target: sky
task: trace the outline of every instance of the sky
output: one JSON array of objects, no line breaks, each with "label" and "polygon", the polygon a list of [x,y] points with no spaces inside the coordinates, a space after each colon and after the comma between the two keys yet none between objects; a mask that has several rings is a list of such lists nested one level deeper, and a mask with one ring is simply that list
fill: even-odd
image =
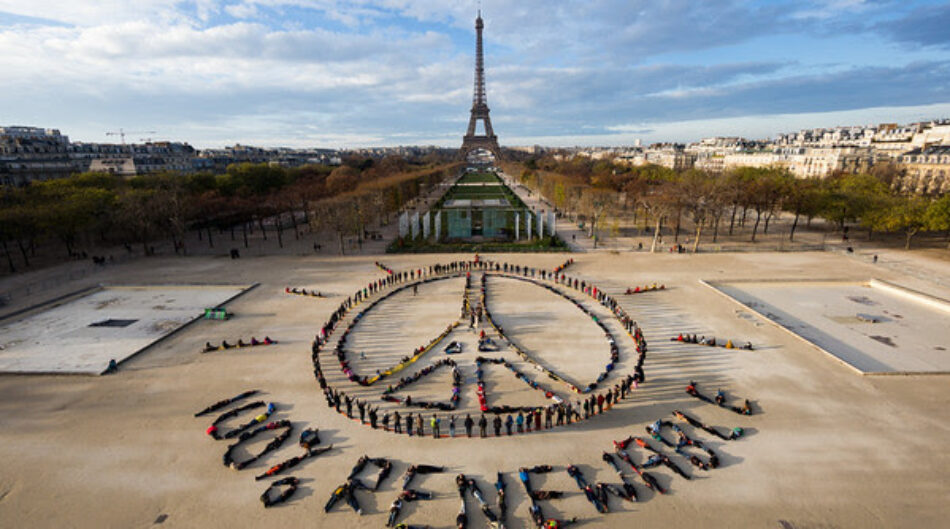
[{"label": "sky", "polygon": [[[156,140],[186,141],[198,147],[245,145],[342,148],[401,145],[459,146],[470,116],[474,70],[474,20],[478,4],[471,0],[0,0],[0,124],[58,128],[74,141],[114,142],[105,132],[126,129],[127,141]],[[715,135],[763,138],[806,128],[950,118],[950,3],[906,0],[701,0],[483,1],[486,78],[493,127],[502,145],[608,146],[665,141],[688,142]]]}]

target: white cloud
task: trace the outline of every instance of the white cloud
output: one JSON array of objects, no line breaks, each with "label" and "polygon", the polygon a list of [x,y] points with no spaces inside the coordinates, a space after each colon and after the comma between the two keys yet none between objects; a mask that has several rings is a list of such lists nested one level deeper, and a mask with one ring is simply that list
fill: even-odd
[{"label": "white cloud", "polygon": [[[0,26],[1,117],[21,123],[57,127],[80,139],[116,122],[129,128],[160,128],[175,139],[203,142],[285,143],[342,141],[346,144],[438,139],[454,145],[467,121],[471,97],[474,2],[446,2],[442,0],[123,0],[0,0],[0,11],[40,19]],[[834,57],[842,66],[827,65],[817,40],[810,41],[813,55],[794,68],[787,67],[810,49],[797,47],[813,27],[853,21],[847,16],[880,14],[881,4],[850,0],[757,3],[750,0],[710,0],[701,4],[684,0],[595,0],[571,2],[485,0],[489,102],[496,127],[504,142],[527,136],[558,142],[617,141],[648,128],[676,140],[711,125],[760,127],[754,116],[772,109],[764,104],[778,98],[790,111],[878,105],[891,89],[881,75],[900,76],[911,55],[879,57],[838,41]],[[910,73],[920,102],[939,101],[947,75],[931,70]],[[765,58],[744,57],[750,46],[774,46],[773,33],[795,33],[795,46]],[[853,57],[868,68],[881,68],[885,73],[849,76]],[[916,60],[950,64],[950,56],[938,50]],[[840,70],[839,83],[818,82]],[[724,115],[741,116],[724,120],[694,119]],[[700,60],[690,55],[694,50],[707,50]],[[609,131],[607,136],[586,134],[591,131]],[[637,116],[651,123],[630,124]],[[893,42],[879,36],[880,47]],[[43,25],[42,19],[64,23]]]},{"label": "white cloud", "polygon": [[261,14],[255,4],[246,2],[228,5],[223,8],[225,12],[235,18],[240,19],[249,19],[258,17]]}]

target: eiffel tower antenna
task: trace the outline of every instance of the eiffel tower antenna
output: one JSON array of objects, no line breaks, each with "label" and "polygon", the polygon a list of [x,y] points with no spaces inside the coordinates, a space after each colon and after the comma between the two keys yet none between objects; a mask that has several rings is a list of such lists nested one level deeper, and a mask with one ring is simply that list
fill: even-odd
[{"label": "eiffel tower antenna", "polygon": [[[475,22],[476,36],[476,57],[473,102],[469,125],[459,154],[463,158],[473,151],[483,149],[492,152],[496,159],[500,159],[500,150],[497,138],[493,131],[490,119],[490,112],[487,102],[484,68],[483,39],[482,34],[484,23],[481,17],[479,0],[478,15]],[[476,126],[478,121],[483,121],[484,134],[476,134]]]}]

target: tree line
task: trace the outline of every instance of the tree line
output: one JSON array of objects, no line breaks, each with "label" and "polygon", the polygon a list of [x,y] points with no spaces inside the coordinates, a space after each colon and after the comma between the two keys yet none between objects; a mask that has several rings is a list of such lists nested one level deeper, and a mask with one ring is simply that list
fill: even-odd
[{"label": "tree line", "polygon": [[83,249],[120,244],[140,245],[145,256],[151,254],[154,243],[170,239],[177,254],[187,254],[186,234],[193,231],[212,248],[216,231],[240,231],[245,248],[256,227],[266,241],[269,232],[283,248],[284,231],[290,228],[298,239],[302,228],[337,231],[341,243],[348,234],[361,237],[367,226],[388,222],[389,216],[456,170],[454,164],[414,164],[394,155],[380,159],[347,159],[342,166],[309,165],[297,168],[245,163],[231,165],[221,174],[207,172],[188,174],[171,172],[155,173],[127,178],[105,173],[87,172],[64,178],[32,182],[24,187],[0,187],[0,245],[10,272],[29,267],[39,245],[52,243],[61,244],[63,257],[77,257]]},{"label": "tree line", "polygon": [[926,231],[947,231],[950,239],[950,194],[931,197],[899,193],[892,184],[899,174],[892,166],[882,165],[867,174],[834,174],[826,178],[797,178],[786,169],[739,167],[717,175],[697,168],[679,171],[656,165],[630,166],[607,159],[598,161],[583,157],[567,159],[550,156],[505,167],[510,172],[520,175],[521,182],[536,189],[562,211],[577,214],[587,222],[587,228],[593,236],[607,217],[625,214],[652,226],[653,240],[651,251],[656,251],[661,229],[671,223],[677,238],[684,219],[692,222],[694,233],[692,251],[697,251],[703,235],[710,233],[714,243],[723,231],[733,234],[737,224],[752,223],[750,241],[755,242],[759,233],[768,233],[771,221],[782,211],[794,216],[787,237],[791,242],[801,222],[810,223],[813,218],[823,218],[843,231],[852,222],[869,230],[869,237],[875,232],[902,233],[907,250],[916,234]]}]

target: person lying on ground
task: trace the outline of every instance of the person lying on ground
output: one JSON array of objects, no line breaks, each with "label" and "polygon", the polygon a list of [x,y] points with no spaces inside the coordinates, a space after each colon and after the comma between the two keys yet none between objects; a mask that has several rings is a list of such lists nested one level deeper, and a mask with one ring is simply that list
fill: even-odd
[{"label": "person lying on ground", "polygon": [[594,491],[601,503],[605,508],[605,509],[609,510],[609,491],[608,491],[605,483],[596,483],[593,487]]},{"label": "person lying on ground", "polygon": [[545,523],[545,520],[539,505],[533,502],[529,506],[529,512],[533,521],[538,528],[543,527]]},{"label": "person lying on ground", "polygon": [[349,483],[345,483],[339,486],[332,492],[330,497],[324,507],[325,512],[329,512],[338,501],[346,496]]},{"label": "person lying on ground", "polygon": [[347,503],[358,515],[362,515],[362,510],[355,495],[355,491],[358,489],[371,490],[358,479],[348,480],[345,498]]},{"label": "person lying on ground", "polygon": [[486,502],[479,487],[474,479],[470,478],[466,480],[467,487],[468,489],[479,504],[483,506],[486,505]]},{"label": "person lying on ground", "polygon": [[553,519],[549,519],[543,522],[543,525],[539,526],[545,529],[561,529],[573,524],[577,523],[577,517],[573,517],[568,520]]},{"label": "person lying on ground", "polygon": [[403,506],[403,502],[400,498],[396,498],[392,503],[390,507],[389,512],[388,520],[385,527],[396,527],[395,522],[399,515]]},{"label": "person lying on ground", "polygon": [[607,508],[600,500],[597,493],[593,489],[590,485],[587,485],[582,489],[589,502],[593,504],[598,512],[602,513],[606,513],[608,512]]},{"label": "person lying on ground", "polygon": [[751,404],[749,400],[745,399],[743,407],[731,407],[730,409],[735,412],[744,415],[751,415],[752,413]]},{"label": "person lying on ground", "polygon": [[258,390],[250,390],[241,393],[231,398],[222,400],[217,402],[194,414],[195,417],[197,417],[216,411],[230,404],[254,395],[260,391]]},{"label": "person lying on ground", "polygon": [[313,450],[308,449],[306,453],[300,456],[295,456],[269,468],[266,472],[255,477],[257,481],[262,480],[279,473],[285,470],[296,466],[308,458],[315,457],[332,449],[334,445],[329,445],[328,447],[324,447]]},{"label": "person lying on ground", "polygon": [[[290,476],[273,482],[268,489],[259,497],[265,508],[287,501],[295,492],[299,483],[298,478]],[[276,498],[271,496],[271,491],[278,487],[286,485],[289,486],[279,494]]]},{"label": "person lying on ground", "polygon": [[622,475],[623,472],[612,455],[607,452],[603,452],[602,456],[602,460],[608,463],[617,473]]},{"label": "person lying on ground", "polygon": [[386,459],[382,458],[378,458],[375,462],[376,465],[380,467],[380,470],[375,483],[373,490],[378,490],[379,487],[382,481],[386,479],[391,472],[393,467],[392,462]]},{"label": "person lying on ground", "polygon": [[649,488],[663,494],[667,492],[663,489],[652,475],[647,472],[642,470],[635,464],[627,453],[623,449],[618,449],[617,452],[620,458],[631,466],[631,467],[641,478],[647,486]]},{"label": "person lying on ground", "polygon": [[641,466],[644,468],[653,468],[658,466],[663,463],[663,456],[659,454],[651,454],[647,459]]},{"label": "person lying on ground", "polygon": [[526,472],[541,474],[551,472],[554,468],[550,465],[537,465],[530,468],[525,468]]},{"label": "person lying on ground", "polygon": [[347,479],[352,479],[361,472],[370,461],[369,457],[363,454],[351,470],[350,474],[348,475]]},{"label": "person lying on ground", "polygon": [[569,475],[574,478],[579,488],[583,489],[588,486],[587,482],[579,468],[574,465],[568,465],[566,470]]},{"label": "person lying on ground", "polygon": [[460,510],[456,518],[456,529],[466,529],[468,523],[465,502],[463,497],[460,501]]},{"label": "person lying on ground", "polygon": [[530,493],[530,496],[533,500],[538,501],[556,499],[563,497],[564,493],[563,491],[549,490],[538,490]]},{"label": "person lying on ground", "polygon": [[309,452],[313,446],[320,445],[320,441],[318,433],[318,429],[312,428],[308,428],[301,432],[299,439],[299,446]]},{"label": "person lying on ground", "polygon": [[662,458],[662,463],[666,466],[685,479],[691,480],[691,477],[687,474],[667,456],[663,455]]},{"label": "person lying on ground", "polygon": [[497,475],[495,485],[501,517],[502,521],[507,517],[506,488],[501,472],[498,472]]},{"label": "person lying on ground", "polygon": [[410,489],[406,489],[401,492],[399,496],[403,501],[409,502],[419,500],[428,500],[434,497],[432,493]]}]

